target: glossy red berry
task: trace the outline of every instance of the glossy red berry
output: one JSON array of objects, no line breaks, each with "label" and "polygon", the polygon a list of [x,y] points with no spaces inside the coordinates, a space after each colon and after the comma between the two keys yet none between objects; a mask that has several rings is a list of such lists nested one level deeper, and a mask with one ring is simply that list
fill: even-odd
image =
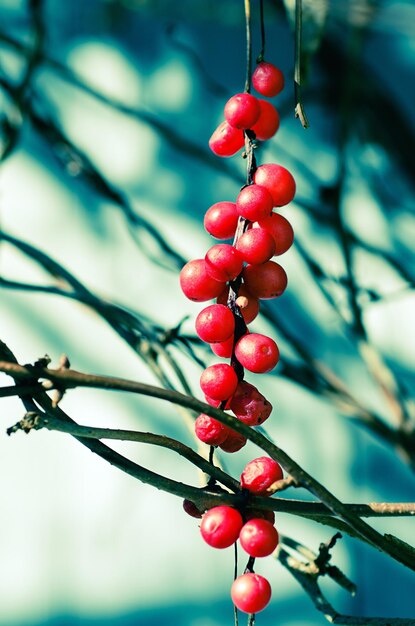
[{"label": "glossy red berry", "polygon": [[278,544],[279,538],[277,530],[270,522],[260,518],[253,518],[244,524],[240,532],[239,539],[242,547],[251,557],[264,557],[273,553]]},{"label": "glossy red berry", "polygon": [[239,129],[250,129],[255,124],[259,117],[260,113],[260,106],[257,98],[250,94],[246,93],[240,93],[231,97],[227,102],[224,109],[224,115],[227,122],[233,127]]},{"label": "glossy red berry", "polygon": [[234,605],[240,610],[249,614],[254,614],[263,610],[268,604],[271,598],[271,588],[269,582],[263,577],[254,573],[248,572],[236,578],[231,587],[231,595]]},{"label": "glossy red berry", "polygon": [[253,230],[264,229],[273,237],[275,244],[275,249],[274,256],[280,255],[286,252],[291,246],[294,240],[294,232],[292,226],[286,218],[280,214],[276,213],[272,213],[271,215],[258,221],[253,224]]},{"label": "glossy red berry", "polygon": [[214,400],[226,400],[232,396],[236,389],[238,382],[237,376],[234,370],[229,364],[219,363],[207,367],[202,373],[200,380],[200,386],[205,395]]},{"label": "glossy red berry", "polygon": [[224,290],[224,281],[222,282],[215,280],[207,273],[204,259],[197,259],[189,262],[183,267],[180,273],[180,286],[185,296],[191,300],[198,302],[206,301],[216,297]]},{"label": "glossy red berry", "polygon": [[223,201],[213,204],[206,212],[204,218],[204,226],[207,232],[217,239],[223,240],[233,238],[237,225],[239,215],[236,210],[236,206],[235,202]]},{"label": "glossy red berry", "polygon": [[241,475],[240,479],[242,487],[257,495],[261,495],[265,496],[272,495],[273,491],[272,487],[274,483],[282,479],[283,477],[283,472],[281,466],[274,460],[268,457],[260,457],[253,460],[246,465]]},{"label": "glossy red berry", "polygon": [[247,438],[241,434],[231,429],[227,437],[224,442],[219,445],[220,449],[228,453],[233,453],[238,451],[247,444]]},{"label": "glossy red berry", "polygon": [[273,206],[273,198],[269,191],[263,186],[256,184],[252,184],[243,188],[240,192],[236,200],[236,209],[239,215],[253,222],[268,216],[271,214]]},{"label": "glossy red berry", "polygon": [[211,350],[212,348],[213,353],[220,357],[225,358],[229,358],[232,356],[234,339],[233,334],[230,338],[225,341],[221,342],[215,343],[210,344]]},{"label": "glossy red berry", "polygon": [[260,107],[260,115],[257,121],[251,129],[255,134],[257,139],[261,141],[267,140],[273,137],[279,128],[280,122],[279,114],[274,106],[269,102],[265,100],[258,100]]},{"label": "glossy red berry", "polygon": [[240,236],[236,244],[236,248],[241,254],[244,261],[250,264],[261,264],[269,260],[274,256],[276,247],[273,236],[266,230],[262,228],[251,228]]},{"label": "glossy red berry", "polygon": [[[239,289],[236,303],[239,307],[246,324],[250,323],[257,317],[259,310],[259,300],[255,297],[247,290],[246,286],[242,284]],[[216,301],[219,303],[226,304],[227,302],[229,291],[229,287],[226,287],[218,297]]]},{"label": "glossy red berry", "polygon": [[223,549],[228,547],[235,543],[238,537],[243,524],[242,516],[237,510],[227,506],[217,506],[207,511],[204,515],[200,526],[200,530],[203,538],[207,544],[214,548]]},{"label": "glossy red berry", "polygon": [[204,341],[208,343],[222,342],[230,338],[234,334],[235,325],[234,316],[229,308],[221,304],[213,304],[204,308],[196,317],[195,326],[198,336]]},{"label": "glossy red berry", "polygon": [[247,265],[243,271],[243,280],[250,293],[255,297],[262,299],[271,299],[279,296],[283,293],[287,286],[287,276],[285,270],[277,263],[273,261],[268,261],[260,265]]},{"label": "glossy red berry", "polygon": [[253,177],[256,184],[266,187],[273,197],[273,206],[278,207],[285,205],[292,201],[295,195],[296,187],[295,181],[291,173],[285,168],[277,164],[265,164],[258,167]]},{"label": "glossy red berry", "polygon": [[211,278],[224,282],[235,279],[241,272],[243,267],[243,260],[241,254],[231,244],[216,244],[209,249],[205,256],[206,270]]},{"label": "glossy red berry", "polygon": [[284,87],[284,76],[280,69],[268,62],[262,61],[264,62],[259,63],[253,73],[252,78],[252,82],[253,86],[258,93],[267,97],[272,97],[281,92]]},{"label": "glossy red berry", "polygon": [[273,339],[264,335],[256,333],[252,333],[243,336],[237,343],[235,347],[235,356],[242,366],[248,370],[255,373],[266,373],[270,371],[277,365],[279,358],[279,351],[277,345]]},{"label": "glossy red berry", "polygon": [[195,433],[199,440],[211,446],[217,446],[224,442],[229,433],[229,428],[217,420],[205,414],[200,414],[195,421]]},{"label": "glossy red berry", "polygon": [[245,141],[243,131],[232,127],[225,119],[217,128],[212,135],[209,141],[209,146],[213,153],[222,157],[230,157],[237,153],[244,145]]},{"label": "glossy red berry", "polygon": [[248,426],[257,426],[265,422],[272,412],[272,405],[258,390],[255,386],[245,381],[240,381],[230,403],[230,408],[237,418]]}]

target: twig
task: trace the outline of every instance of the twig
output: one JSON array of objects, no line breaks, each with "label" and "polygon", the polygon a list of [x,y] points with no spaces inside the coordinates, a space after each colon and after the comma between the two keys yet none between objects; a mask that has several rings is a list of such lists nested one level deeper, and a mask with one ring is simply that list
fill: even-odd
[{"label": "twig", "polygon": [[308,128],[309,125],[301,99],[301,58],[302,36],[302,0],[295,0],[295,57],[294,80],[295,108],[295,117],[300,119],[303,128]]}]

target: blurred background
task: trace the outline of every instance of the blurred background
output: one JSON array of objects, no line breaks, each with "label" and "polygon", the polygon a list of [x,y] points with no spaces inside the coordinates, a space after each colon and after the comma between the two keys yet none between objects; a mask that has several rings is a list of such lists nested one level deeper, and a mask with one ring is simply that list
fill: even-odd
[{"label": "blurred background", "polygon": [[[214,361],[194,337],[194,318],[203,306],[186,301],[178,286],[178,272],[185,261],[203,256],[213,241],[203,229],[203,214],[213,202],[234,199],[244,181],[245,162],[238,156],[221,160],[210,153],[206,142],[222,118],[224,102],[245,87],[245,30],[243,1],[95,0],[80,2],[0,0],[1,171],[0,178],[0,335],[23,364],[48,354],[55,366],[63,352],[80,371],[127,377],[201,395],[197,386],[202,364]],[[266,59],[283,69],[287,88],[274,100],[282,119],[277,137],[257,148],[258,162],[280,162],[295,175],[298,191],[294,202],[281,210],[296,230],[296,245],[280,259],[290,278],[285,296],[267,304],[251,328],[275,337],[282,352],[281,364],[272,374],[248,377],[275,406],[265,429],[275,442],[345,502],[406,501],[414,500],[414,367],[415,335],[414,97],[415,7],[411,1],[304,1],[303,84],[302,96],[310,127],[305,131],[294,117],[293,69],[294,61],[293,2],[265,1]],[[229,590],[233,576],[233,551],[212,551],[200,538],[197,521],[183,514],[180,500],[134,480],[91,453],[67,435],[43,431],[6,437],[5,430],[23,416],[21,403],[14,398],[1,400],[0,626],[144,625],[217,626],[233,622]],[[414,617],[413,573],[378,552],[344,537],[333,550],[333,561],[359,588],[354,598],[330,582],[323,588],[338,611],[354,615]],[[80,424],[144,430],[170,435],[195,446],[188,424],[174,407],[155,399],[83,389],[67,393],[61,407]],[[291,575],[270,557],[258,563],[257,571],[271,579],[274,600],[256,620],[259,625],[312,626],[326,623]],[[196,486],[201,483],[195,468],[169,451],[138,444],[117,443],[112,446],[147,468]],[[334,531],[307,520],[279,514],[277,528],[314,550]],[[411,519],[370,520],[374,527],[413,543],[414,531]],[[236,477],[259,450],[250,443],[236,455],[221,456],[225,467]],[[259,1],[252,0],[253,58],[260,52]],[[294,491],[286,497],[308,497]],[[165,333],[182,323],[178,333]],[[0,374],[2,386],[11,380]]]}]

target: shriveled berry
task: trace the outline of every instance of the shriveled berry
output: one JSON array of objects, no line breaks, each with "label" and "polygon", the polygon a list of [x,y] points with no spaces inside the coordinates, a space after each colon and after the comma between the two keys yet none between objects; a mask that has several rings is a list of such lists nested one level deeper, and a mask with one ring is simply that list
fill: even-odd
[{"label": "shriveled berry", "polygon": [[229,433],[229,428],[217,420],[205,414],[200,414],[195,421],[195,433],[199,440],[211,446],[217,446],[224,442]]},{"label": "shriveled berry", "polygon": [[275,249],[274,256],[280,255],[286,252],[291,246],[294,240],[294,232],[292,226],[286,218],[280,214],[276,213],[272,213],[271,215],[258,221],[253,224],[252,231],[263,229],[267,231],[273,237],[275,244]]},{"label": "shriveled berry", "polygon": [[216,343],[209,344],[212,350],[217,356],[224,358],[229,358],[232,356],[234,339],[233,334],[230,338],[225,341]]},{"label": "shriveled berry", "polygon": [[215,155],[223,157],[230,157],[237,153],[244,145],[245,141],[243,131],[233,127],[225,120],[217,128],[212,135],[209,141],[209,147]]},{"label": "shriveled berry", "polygon": [[217,239],[229,239],[233,237],[236,229],[239,215],[236,210],[236,205],[234,202],[224,201],[214,203],[206,212],[204,218],[204,226],[208,233]]},{"label": "shriveled berry", "polygon": [[292,175],[287,169],[280,165],[276,164],[263,164],[257,168],[253,178],[256,184],[266,187],[271,194],[273,199],[273,206],[278,207],[285,205],[292,201],[295,195],[296,187],[295,181]]},{"label": "shriveled berry", "polygon": [[227,506],[218,506],[208,510],[204,515],[200,527],[201,534],[206,543],[212,547],[219,549],[223,549],[228,547],[235,543],[238,537],[243,524],[242,516],[237,510]]},{"label": "shriveled berry", "polygon": [[240,610],[249,614],[254,614],[263,610],[268,604],[271,598],[271,587],[267,579],[255,573],[248,572],[235,579],[231,588],[231,595],[234,605]]},{"label": "shriveled berry", "polygon": [[[250,293],[244,284],[242,284],[239,289],[237,298],[236,299],[236,303],[239,307],[246,324],[250,323],[257,317],[259,310],[259,300]],[[226,304],[227,302],[229,291],[229,287],[225,287],[221,294],[217,297],[217,303]]]},{"label": "shriveled berry", "polygon": [[275,253],[275,242],[273,236],[266,230],[262,228],[251,228],[240,236],[236,244],[236,248],[241,254],[244,261],[250,264],[261,264],[271,259],[271,258]]},{"label": "shriveled berry", "polygon": [[202,373],[200,380],[200,385],[203,392],[210,398],[217,400],[225,400],[231,397],[235,391],[238,383],[238,378],[234,370],[229,364],[219,363],[207,367]]},{"label": "shriveled berry", "polygon": [[196,518],[202,518],[203,512],[199,510],[195,503],[190,500],[184,498],[183,502],[182,507],[183,505],[183,510],[190,516]]},{"label": "shriveled berry", "polygon": [[241,475],[240,479],[242,487],[257,495],[262,495],[267,496],[273,494],[272,485],[283,478],[283,472],[281,466],[274,460],[268,457],[259,457],[249,462],[245,467]]},{"label": "shriveled berry", "polygon": [[204,341],[208,343],[222,342],[230,338],[234,334],[235,325],[234,316],[229,308],[221,304],[214,304],[206,307],[199,313],[196,319],[195,324],[196,331],[199,337]]},{"label": "shriveled berry", "polygon": [[262,61],[264,62],[259,63],[253,73],[252,78],[252,82],[253,86],[258,93],[267,97],[272,97],[281,92],[284,87],[284,76],[280,69],[268,62]]},{"label": "shriveled berry", "polygon": [[255,373],[266,373],[270,371],[277,365],[279,358],[279,350],[274,340],[264,335],[256,333],[252,333],[243,336],[237,343],[235,347],[235,356],[242,366],[248,370]]},{"label": "shriveled berry", "polygon": [[237,418],[248,426],[257,426],[265,422],[272,412],[272,405],[258,390],[255,386],[245,381],[240,381],[230,403],[230,408]]},{"label": "shriveled berry", "polygon": [[216,244],[209,249],[205,256],[206,270],[211,278],[216,279],[214,280],[225,282],[229,280],[233,280],[241,273],[243,265],[243,260],[241,254],[231,244]]},{"label": "shriveled berry", "polygon": [[278,129],[280,124],[280,120],[279,115],[275,107],[269,102],[265,100],[258,100],[260,107],[260,115],[257,121],[251,129],[255,134],[257,139],[261,141],[267,140],[274,136]]},{"label": "shriveled berry", "polygon": [[277,530],[270,522],[260,518],[253,518],[244,524],[240,532],[239,539],[242,547],[251,557],[264,557],[270,555],[278,545],[279,537]]},{"label": "shriveled berry", "polygon": [[224,115],[227,122],[233,127],[239,129],[250,129],[255,124],[259,117],[260,113],[260,106],[256,97],[247,93],[240,93],[231,97],[227,102],[224,109]]},{"label": "shriveled berry", "polygon": [[197,259],[188,262],[182,269],[180,273],[180,286],[185,296],[191,300],[198,302],[206,301],[216,297],[224,290],[224,281],[218,281],[214,279],[207,273],[204,259]]},{"label": "shriveled berry", "polygon": [[243,280],[248,290],[256,297],[260,299],[271,299],[280,296],[286,288],[287,284],[287,276],[285,270],[277,263],[273,261],[268,261],[259,265],[247,265],[243,271]]},{"label": "shriveled berry", "polygon": [[219,445],[220,449],[228,453],[233,453],[238,451],[246,445],[247,440],[245,436],[231,429],[227,437],[224,442]]},{"label": "shriveled berry", "polygon": [[239,215],[253,222],[268,216],[271,214],[273,206],[273,199],[271,193],[263,186],[256,184],[252,184],[243,188],[240,192],[236,200],[236,209]]}]

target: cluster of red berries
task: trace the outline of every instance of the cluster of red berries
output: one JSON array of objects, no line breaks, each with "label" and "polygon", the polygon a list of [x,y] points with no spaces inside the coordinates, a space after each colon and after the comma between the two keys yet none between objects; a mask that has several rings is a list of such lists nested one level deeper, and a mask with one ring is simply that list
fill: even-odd
[{"label": "cluster of red berries", "polygon": [[[227,157],[235,154],[245,145],[248,161],[248,184],[243,187],[235,201],[221,201],[210,207],[204,217],[204,228],[215,238],[221,240],[233,239],[233,244],[221,243],[211,246],[204,258],[189,261],[180,272],[181,291],[191,300],[201,302],[216,298],[216,303],[206,307],[197,315],[195,326],[199,338],[208,344],[217,356],[231,359],[231,364],[217,363],[205,368],[200,379],[200,386],[209,405],[232,410],[236,418],[249,426],[259,426],[269,417],[273,407],[256,387],[243,380],[245,369],[254,373],[267,373],[275,367],[279,359],[279,350],[274,340],[262,334],[250,332],[247,326],[259,313],[259,300],[280,297],[287,285],[287,276],[281,265],[271,259],[286,252],[293,243],[293,231],[289,222],[273,209],[288,204],[295,196],[295,181],[290,172],[279,164],[265,164],[258,167],[252,152],[256,141],[272,138],[279,126],[279,115],[272,103],[247,93],[239,93],[230,98],[224,109],[225,119],[214,132],[209,142],[210,149],[218,156]],[[272,512],[258,514],[253,517],[227,506],[219,506],[206,511],[201,522],[201,533],[207,544],[217,548],[226,548],[238,541],[251,558],[266,556],[274,551],[278,543],[278,533],[273,525],[274,517]],[[252,568],[234,581],[231,593],[234,604],[243,611],[253,613],[263,609],[269,601],[272,591],[267,580],[253,572]],[[245,446],[246,438],[227,426],[205,414],[200,414],[195,423],[196,436],[203,442],[229,452],[235,452]],[[262,457],[248,464],[241,477],[241,488],[260,495],[271,495],[273,483],[282,478],[282,469],[273,459]],[[283,74],[273,64],[261,61],[252,76],[253,86],[259,94],[269,97],[279,94],[284,85]],[[201,517],[201,513],[190,502],[185,507],[188,513]]]}]

